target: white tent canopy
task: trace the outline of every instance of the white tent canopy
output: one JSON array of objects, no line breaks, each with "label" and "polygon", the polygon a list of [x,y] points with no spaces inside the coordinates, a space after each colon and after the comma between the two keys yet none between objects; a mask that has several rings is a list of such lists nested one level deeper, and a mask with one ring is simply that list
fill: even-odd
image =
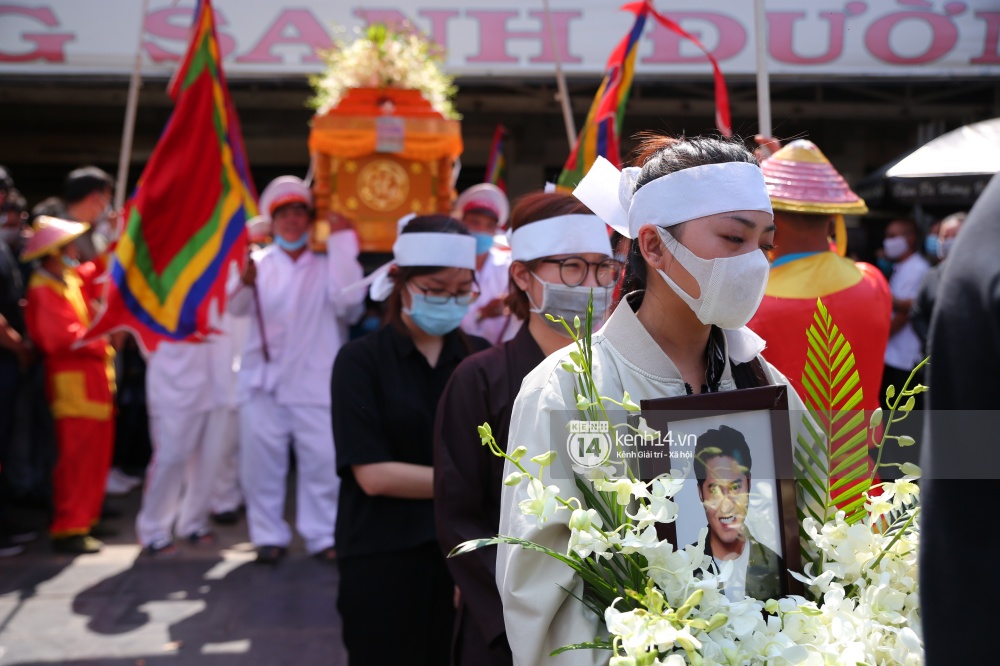
[{"label": "white tent canopy", "polygon": [[886,178],[915,178],[941,176],[963,176],[987,174],[991,175],[1000,171],[1000,117],[961,127],[932,140],[897,163],[886,172]]}]

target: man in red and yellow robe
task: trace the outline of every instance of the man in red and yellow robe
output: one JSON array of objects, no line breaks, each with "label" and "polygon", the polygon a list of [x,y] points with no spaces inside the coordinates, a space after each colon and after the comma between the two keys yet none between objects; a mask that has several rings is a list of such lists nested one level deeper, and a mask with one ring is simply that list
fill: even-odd
[{"label": "man in red and yellow robe", "polygon": [[95,552],[102,545],[88,534],[100,518],[114,441],[114,383],[113,350],[104,340],[79,345],[94,315],[93,281],[98,269],[93,263],[73,267],[76,250],[70,242],[86,229],[86,225],[43,217],[38,220],[36,233],[25,249],[24,259],[41,259],[30,281],[27,296],[26,322],[30,337],[43,356],[48,397],[55,422],[58,458],[53,474],[54,516],[50,529],[55,549],[70,552]]}]

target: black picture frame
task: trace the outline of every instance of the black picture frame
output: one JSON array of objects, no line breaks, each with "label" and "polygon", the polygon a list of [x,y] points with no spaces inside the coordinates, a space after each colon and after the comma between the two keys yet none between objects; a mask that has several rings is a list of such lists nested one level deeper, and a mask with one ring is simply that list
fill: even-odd
[{"label": "black picture frame", "polygon": [[[720,417],[747,412],[769,411],[776,501],[778,514],[776,522],[783,551],[784,569],[781,579],[781,595],[803,595],[803,584],[790,575],[789,571],[801,571],[802,564],[799,538],[800,530],[797,512],[791,433],[788,409],[788,388],[783,385],[768,386],[713,393],[646,400],[640,402],[641,415],[645,420],[648,427],[661,433],[670,433],[674,424],[688,420]],[[636,459],[636,470],[640,479],[649,480],[671,471],[670,437],[661,456]],[[666,539],[677,548],[682,548],[687,544],[679,544],[676,523],[660,523],[656,525],[659,539]]]}]

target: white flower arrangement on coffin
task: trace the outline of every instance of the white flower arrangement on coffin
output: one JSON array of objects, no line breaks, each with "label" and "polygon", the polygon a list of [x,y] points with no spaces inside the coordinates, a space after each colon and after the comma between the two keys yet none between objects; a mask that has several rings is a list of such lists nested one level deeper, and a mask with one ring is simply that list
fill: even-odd
[{"label": "white flower arrangement on coffin", "polygon": [[443,72],[443,50],[409,24],[390,28],[383,24],[373,24],[349,44],[338,40],[335,49],[322,54],[327,66],[325,73],[309,78],[316,94],[308,102],[320,115],[337,106],[350,89],[357,88],[390,88],[419,90],[434,109],[448,119],[461,119],[451,101],[457,91],[453,77]]},{"label": "white flower arrangement on coffin", "polygon": [[[558,512],[569,511],[570,539],[565,553],[505,535],[465,542],[450,554],[456,556],[484,546],[505,543],[545,553],[568,565],[586,582],[582,602],[603,620],[610,638],[561,648],[553,654],[573,649],[609,649],[609,666],[787,664],[916,665],[924,663],[919,612],[917,561],[919,532],[918,467],[902,463],[903,478],[895,483],[874,484],[875,472],[891,465],[881,463],[882,448],[890,438],[905,446],[914,443],[910,438],[888,434],[892,424],[907,418],[913,406],[913,396],[926,390],[925,386],[910,387],[913,374],[897,396],[891,387],[887,398],[895,399],[878,442],[878,461],[867,480],[854,470],[861,451],[867,455],[867,433],[877,434],[883,422],[882,410],[875,411],[866,427],[850,406],[860,403],[860,388],[850,347],[820,301],[809,333],[813,353],[805,382],[808,392],[838,397],[820,405],[806,398],[814,442],[799,439],[796,445],[797,489],[806,500],[801,523],[807,575],[792,573],[809,586],[810,599],[794,595],[779,599],[729,601],[720,588],[732,572],[732,562],[726,561],[717,575],[710,574],[704,547],[705,529],[696,543],[681,549],[658,539],[654,524],[675,522],[678,511],[673,498],[682,485],[683,472],[676,471],[647,482],[636,481],[626,466],[626,476],[616,478],[613,463],[576,477],[584,501],[563,498],[559,486],[543,482],[544,469],[556,458],[553,451],[531,458],[539,473],[533,475],[522,462],[528,450],[521,445],[508,454],[495,441],[488,423],[478,429],[483,443],[518,469],[503,482],[509,486],[528,483],[528,499],[521,502],[520,510],[542,524]],[[577,346],[562,369],[577,376],[577,407],[589,421],[608,420],[606,402],[636,413],[639,409],[626,392],[621,401],[599,396],[591,374],[590,333],[591,312],[582,333],[579,317],[571,326],[562,321]],[[635,431],[649,430],[643,422]]]}]

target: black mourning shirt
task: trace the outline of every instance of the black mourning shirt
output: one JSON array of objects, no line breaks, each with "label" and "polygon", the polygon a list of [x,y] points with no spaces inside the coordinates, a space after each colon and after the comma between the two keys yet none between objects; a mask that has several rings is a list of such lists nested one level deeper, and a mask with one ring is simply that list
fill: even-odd
[{"label": "black mourning shirt", "polygon": [[[0,240],[0,313],[14,329],[23,335],[25,330],[20,301],[25,295],[18,263],[6,242]],[[17,361],[15,354],[5,349],[0,349],[0,359],[13,363]]]},{"label": "black mourning shirt", "polygon": [[[452,376],[439,404],[435,429],[434,494],[439,542],[445,554],[465,540],[495,536],[499,528],[504,459],[496,456],[481,441],[476,427],[488,422],[499,446],[506,450],[513,405],[524,377],[543,361],[545,356],[525,323],[512,340],[470,357],[461,364]],[[496,583],[496,548],[485,548],[446,561],[449,569],[462,592],[460,615],[471,614],[479,629],[479,633],[470,631],[462,639],[468,642],[479,639],[487,646],[505,631],[501,602]]]},{"label": "black mourning shirt", "polygon": [[419,500],[367,495],[358,484],[352,472],[351,466],[393,461],[428,466],[433,465],[433,429],[437,403],[453,371],[466,356],[489,347],[488,341],[456,331],[446,334],[437,365],[433,369],[408,336],[389,324],[376,332],[347,344],[341,349],[334,364],[331,386],[332,396],[332,418],[338,470],[342,480],[335,534],[339,558],[347,558],[406,549],[437,541],[432,500]]}]

